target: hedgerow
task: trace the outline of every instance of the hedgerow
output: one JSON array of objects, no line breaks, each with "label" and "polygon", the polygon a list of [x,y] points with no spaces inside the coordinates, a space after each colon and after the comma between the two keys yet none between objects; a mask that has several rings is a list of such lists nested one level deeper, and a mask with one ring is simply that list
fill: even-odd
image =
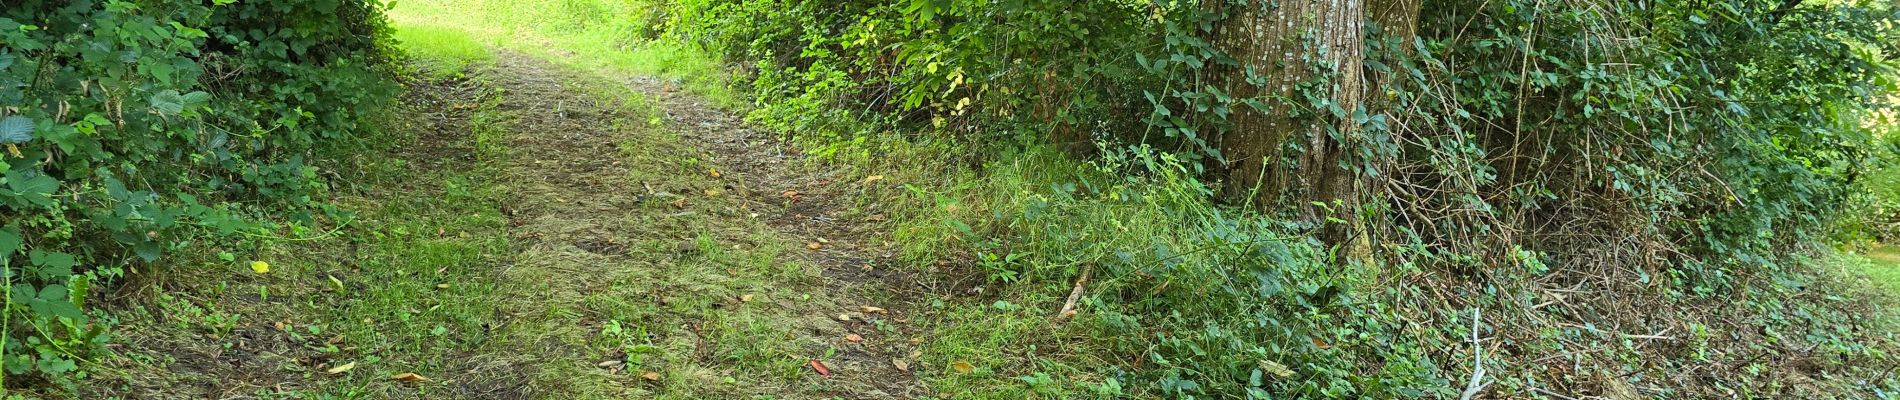
[{"label": "hedgerow", "polygon": [[[916,189],[921,210],[899,232],[918,261],[961,257],[1009,287],[1014,298],[1056,300],[1084,270],[1096,274],[1085,302],[1097,311],[1074,326],[1086,344],[1119,357],[1054,357],[1070,366],[998,364],[1035,393],[1204,397],[1455,397],[1479,380],[1523,396],[1569,393],[1679,397],[1873,397],[1891,393],[1894,340],[1885,318],[1863,318],[1871,304],[1814,259],[1860,219],[1851,213],[1885,145],[1875,139],[1893,105],[1896,10],[1886,3],[1729,0],[1707,2],[1477,1],[1370,2],[1383,13],[1367,18],[1355,68],[1333,63],[1318,34],[1296,35],[1277,75],[1241,60],[1217,37],[1232,19],[1309,2],[916,0],[907,2],[678,0],[665,2],[667,39],[691,42],[746,65],[755,121],[788,133],[827,155],[860,160],[891,156],[890,138],[941,147],[952,165],[980,165],[985,177]],[[1257,128],[1263,113],[1295,137],[1249,159],[1236,156],[1231,139]],[[1231,174],[1248,163],[1280,179],[1255,182]],[[1336,175],[1344,182],[1317,197],[1312,180]],[[1341,87],[1364,88],[1364,98],[1346,102]],[[1284,96],[1263,90],[1290,76]],[[945,387],[980,383],[947,375]],[[1047,153],[1050,143],[1078,151]]]},{"label": "hedgerow", "polygon": [[388,35],[380,0],[201,1],[139,0],[18,0],[0,7],[0,148],[5,163],[0,180],[0,266],[5,266],[4,361],[6,375],[69,385],[88,374],[79,366],[109,340],[110,315],[91,309],[101,285],[129,276],[167,275],[167,253],[219,251],[227,261],[237,261],[242,244],[285,236],[309,236],[348,217],[322,202],[331,185],[317,166],[323,160],[372,145],[380,110],[398,90],[391,77]]}]

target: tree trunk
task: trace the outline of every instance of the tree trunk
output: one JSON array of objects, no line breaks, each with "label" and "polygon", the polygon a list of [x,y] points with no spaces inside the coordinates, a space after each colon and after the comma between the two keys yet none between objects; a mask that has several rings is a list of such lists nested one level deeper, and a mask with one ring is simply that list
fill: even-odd
[{"label": "tree trunk", "polygon": [[[1388,35],[1400,35],[1407,50],[1416,25],[1419,0],[1253,0],[1236,6],[1215,30],[1212,42],[1239,63],[1232,68],[1217,71],[1213,81],[1223,83],[1223,90],[1237,99],[1257,99],[1269,109],[1263,111],[1238,105],[1229,119],[1232,125],[1219,139],[1218,145],[1227,160],[1225,196],[1272,211],[1290,212],[1311,222],[1323,223],[1328,215],[1348,223],[1325,223],[1320,239],[1337,245],[1366,230],[1353,213],[1371,194],[1361,166],[1377,164],[1358,159],[1351,146],[1361,143],[1359,124],[1354,121],[1355,112],[1377,115],[1381,104],[1368,99],[1367,93],[1383,88],[1385,79],[1365,69],[1368,21],[1379,25]],[[1337,205],[1329,215],[1314,202]]]}]

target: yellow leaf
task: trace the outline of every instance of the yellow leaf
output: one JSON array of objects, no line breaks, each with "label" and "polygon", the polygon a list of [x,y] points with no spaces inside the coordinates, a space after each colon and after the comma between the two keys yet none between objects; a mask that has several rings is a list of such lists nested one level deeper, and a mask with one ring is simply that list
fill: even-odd
[{"label": "yellow leaf", "polygon": [[909,363],[902,359],[892,359],[892,363],[894,367],[901,371],[909,372]]},{"label": "yellow leaf", "polygon": [[325,373],[332,374],[340,374],[349,371],[357,365],[353,362],[348,363],[328,369]]},{"label": "yellow leaf", "polygon": [[952,369],[960,373],[968,374],[973,372],[974,368],[972,365],[967,362],[963,361],[957,361],[952,364]]},{"label": "yellow leaf", "polygon": [[888,310],[879,307],[869,306],[861,306],[860,311],[866,314],[889,314]]},{"label": "yellow leaf", "polygon": [[864,183],[872,183],[884,179],[884,176],[880,175],[873,175],[868,177],[864,181]]},{"label": "yellow leaf", "polygon": [[820,243],[816,242],[811,242],[806,245],[807,249],[816,250],[820,249],[824,246]]},{"label": "yellow leaf", "polygon": [[711,168],[708,169],[710,177],[718,178],[722,176],[720,172],[715,169],[709,169]]},{"label": "yellow leaf", "polygon": [[639,375],[643,378],[650,381],[657,381],[661,379],[661,374],[657,372],[653,371],[644,371]]},{"label": "yellow leaf", "polygon": [[270,272],[270,267],[268,263],[263,261],[254,261],[249,265],[253,271],[258,274],[265,274]]},{"label": "yellow leaf", "polygon": [[394,376],[391,378],[398,381],[412,383],[428,381],[428,378],[414,373],[403,373]]},{"label": "yellow leaf", "polygon": [[750,294],[744,294],[739,297],[739,301],[749,303],[754,299],[754,295]]}]

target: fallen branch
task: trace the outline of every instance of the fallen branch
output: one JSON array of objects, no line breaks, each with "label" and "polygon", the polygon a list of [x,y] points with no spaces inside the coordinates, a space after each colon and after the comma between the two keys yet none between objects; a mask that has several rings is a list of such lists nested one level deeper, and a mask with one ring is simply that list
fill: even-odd
[{"label": "fallen branch", "polygon": [[1055,318],[1057,322],[1063,321],[1077,314],[1077,304],[1084,291],[1084,286],[1089,279],[1092,272],[1093,263],[1085,266],[1072,291]]},{"label": "fallen branch", "polygon": [[1547,396],[1553,397],[1564,400],[1579,400],[1573,397],[1557,393],[1547,390],[1539,388],[1533,387],[1530,389],[1534,392]]},{"label": "fallen branch", "polygon": [[1471,341],[1473,348],[1473,359],[1474,369],[1467,386],[1462,395],[1461,400],[1469,400],[1489,385],[1482,382],[1485,371],[1482,364],[1482,348],[1479,339],[1481,315],[1480,309],[1474,308],[1473,313]]}]

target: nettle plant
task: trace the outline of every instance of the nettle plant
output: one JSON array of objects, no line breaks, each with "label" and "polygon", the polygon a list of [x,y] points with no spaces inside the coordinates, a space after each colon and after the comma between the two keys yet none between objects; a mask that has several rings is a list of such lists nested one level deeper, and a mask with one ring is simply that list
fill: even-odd
[{"label": "nettle plant", "polygon": [[6,373],[64,382],[86,375],[76,367],[106,340],[106,315],[85,306],[98,284],[133,273],[162,274],[162,255],[232,238],[268,239],[281,221],[298,235],[320,222],[314,210],[334,219],[342,216],[319,202],[326,187],[310,160],[372,143],[358,134],[396,90],[386,70],[386,34],[379,1],[307,0],[239,3],[226,0],[210,2],[90,0],[11,1],[0,17],[0,121],[0,250],[6,305],[0,325]]}]

